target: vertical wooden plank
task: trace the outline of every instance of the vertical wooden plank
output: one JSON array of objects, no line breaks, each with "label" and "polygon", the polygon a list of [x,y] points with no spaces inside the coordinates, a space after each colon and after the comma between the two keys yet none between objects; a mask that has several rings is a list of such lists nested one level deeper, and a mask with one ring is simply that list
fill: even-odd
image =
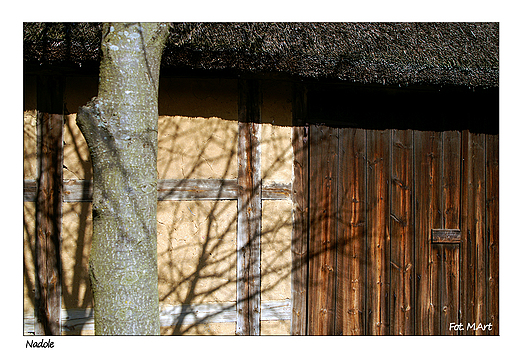
[{"label": "vertical wooden plank", "polygon": [[443,228],[448,229],[460,229],[460,209],[461,181],[460,177],[461,171],[461,133],[457,131],[448,131],[443,133],[443,220]]},{"label": "vertical wooden plank", "polygon": [[486,222],[488,263],[489,268],[488,272],[487,317],[487,322],[492,324],[491,335],[499,335],[499,135],[486,135],[486,211]]},{"label": "vertical wooden plank", "polygon": [[393,130],[392,139],[391,195],[390,221],[391,227],[391,274],[390,335],[414,335],[414,244],[413,185],[413,132],[409,130]]},{"label": "vertical wooden plank", "polygon": [[450,324],[459,324],[458,319],[459,269],[459,249],[460,251],[459,243],[432,243],[431,249],[433,253],[432,260],[432,277],[431,275],[434,307],[438,312],[435,313],[433,323],[433,335],[457,335],[459,331],[455,328],[450,329]]},{"label": "vertical wooden plank", "polygon": [[[476,274],[475,278],[476,282],[475,304],[475,323],[484,325],[488,323],[486,316],[487,314],[486,306],[487,284],[487,263],[486,259],[487,249],[486,232],[485,234],[486,212],[486,142],[484,134],[472,134],[473,152],[473,184],[475,213],[474,218],[474,224],[476,255]],[[477,335],[484,335],[489,333],[480,329],[475,331]]]},{"label": "vertical wooden plank", "polygon": [[442,294],[442,315],[440,327],[440,335],[458,335],[458,331],[454,328],[450,331],[450,324],[453,323],[459,324],[459,320],[458,316],[459,312],[459,269],[460,259],[459,254],[460,248],[459,244],[443,244],[442,249],[443,277]]},{"label": "vertical wooden plank", "polygon": [[416,296],[415,335],[430,335],[434,333],[435,317],[439,325],[438,310],[434,310],[434,288],[431,276],[440,273],[433,264],[433,253],[430,242],[431,229],[442,227],[442,205],[441,200],[442,194],[441,179],[442,175],[441,138],[440,132],[414,131],[415,181],[415,243],[416,279],[415,284]]},{"label": "vertical wooden plank", "polygon": [[[460,177],[461,171],[461,134],[457,131],[448,131],[443,133],[443,228],[448,229],[460,229],[460,205],[461,181]],[[441,335],[457,335],[458,331],[449,329],[450,323],[460,324],[459,315],[459,308],[460,250],[460,244],[449,245],[444,243],[442,246],[443,280],[441,330]]]},{"label": "vertical wooden plank", "polygon": [[473,205],[469,205],[472,200],[468,194],[471,193],[470,184],[472,181],[469,176],[471,169],[472,161],[470,157],[472,151],[470,145],[470,132],[466,130],[462,132],[461,143],[462,168],[461,191],[461,274],[460,297],[460,321],[463,323],[464,327],[460,334],[465,335],[469,334],[466,328],[467,322],[473,322],[474,318],[473,311],[474,299],[473,301],[474,275],[470,272],[474,267],[474,243],[469,236],[470,223],[469,218],[474,214]]},{"label": "vertical wooden plank", "polygon": [[365,195],[366,189],[365,185],[366,179],[366,134],[364,129],[339,129],[339,164],[338,187],[339,206],[338,217],[337,286],[336,301],[336,335],[364,335],[364,322],[365,310],[364,306],[365,294],[365,266],[366,212]]},{"label": "vertical wooden plank", "polygon": [[337,129],[324,126],[311,125],[310,130],[310,138],[311,142],[310,153],[310,201],[309,266],[309,292],[308,299],[309,307],[308,316],[309,320],[308,331],[309,335],[334,335],[335,299],[336,251],[336,235],[337,181],[337,148],[338,142]]},{"label": "vertical wooden plank", "polygon": [[[463,210],[462,219],[462,244],[463,252],[462,265],[461,306],[462,315],[460,320],[464,325],[476,323],[476,326],[480,323],[485,324],[486,306],[485,296],[487,287],[486,274],[486,263],[485,254],[487,249],[484,232],[486,216],[485,205],[485,140],[483,134],[475,134],[464,130],[462,139],[463,145],[462,151],[463,159],[463,180],[462,203]],[[465,333],[471,335],[480,334],[482,330],[476,330],[472,328],[465,328]]]},{"label": "vertical wooden plank", "polygon": [[389,196],[390,148],[390,130],[381,131],[369,130],[367,134],[367,280],[366,284],[367,292],[367,335],[386,335],[389,331],[389,319],[390,313],[389,309],[390,255],[390,236],[389,232],[390,226]]},{"label": "vertical wooden plank", "polygon": [[35,306],[35,335],[61,335],[61,262],[60,255],[62,210],[63,150],[63,79],[54,77],[38,77],[37,91],[38,98],[39,148],[40,161],[36,205],[36,281]]},{"label": "vertical wooden plank", "polygon": [[308,256],[307,252],[309,220],[308,222],[309,207],[308,194],[309,163],[308,150],[309,128],[306,124],[306,96],[304,88],[296,86],[293,91],[293,114],[292,143],[294,155],[294,161],[293,168],[294,172],[293,179],[293,207],[294,219],[291,248],[292,255],[291,286],[292,305],[291,330],[291,335],[306,335],[307,319],[307,282]]},{"label": "vertical wooden plank", "polygon": [[238,182],[239,190],[238,194],[237,241],[237,320],[236,331],[237,335],[260,335],[260,274],[261,195],[260,126],[261,118],[260,114],[261,100],[259,82],[254,80],[239,80],[239,132],[238,157]]},{"label": "vertical wooden plank", "polygon": [[442,335],[441,327],[442,321],[442,311],[444,288],[444,272],[445,265],[443,261],[444,255],[444,247],[440,244],[432,244],[430,248],[431,254],[431,269],[430,281],[431,289],[430,289],[433,313],[431,324],[432,328],[430,331],[430,335]]}]

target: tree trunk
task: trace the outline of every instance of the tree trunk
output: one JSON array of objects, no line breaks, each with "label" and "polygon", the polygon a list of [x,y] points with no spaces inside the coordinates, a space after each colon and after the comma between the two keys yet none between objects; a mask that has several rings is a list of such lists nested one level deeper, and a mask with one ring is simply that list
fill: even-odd
[{"label": "tree trunk", "polygon": [[160,331],[159,314],[157,262],[157,228],[156,223],[157,201],[157,170],[158,86],[161,55],[168,32],[168,26],[164,24],[111,23],[103,25],[102,49],[103,53],[100,68],[98,95],[78,111],[77,122],[88,144],[93,166],[93,235],[89,266],[89,271],[94,301],[95,335],[158,335]]}]

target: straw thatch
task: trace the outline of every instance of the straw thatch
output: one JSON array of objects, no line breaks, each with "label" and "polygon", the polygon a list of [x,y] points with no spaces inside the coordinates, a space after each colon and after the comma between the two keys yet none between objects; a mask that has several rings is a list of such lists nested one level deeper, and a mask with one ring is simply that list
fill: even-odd
[{"label": "straw thatch", "polygon": [[[499,27],[497,23],[172,23],[169,38],[163,55],[162,68],[212,70],[230,70],[239,73],[283,73],[297,77],[339,79],[352,82],[394,84],[452,84],[456,85],[497,87],[499,80]],[[88,64],[95,65],[100,60],[101,23],[24,23],[24,60],[26,64],[75,67]]]}]

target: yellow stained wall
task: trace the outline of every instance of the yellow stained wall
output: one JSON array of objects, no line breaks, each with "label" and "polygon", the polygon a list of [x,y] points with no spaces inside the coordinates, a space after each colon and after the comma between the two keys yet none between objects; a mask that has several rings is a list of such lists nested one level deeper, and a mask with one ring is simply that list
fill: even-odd
[{"label": "yellow stained wall", "polygon": [[24,238],[23,252],[24,266],[23,270],[24,288],[24,299],[23,303],[24,309],[24,314],[31,313],[34,309],[35,272],[35,261],[34,257],[35,239],[35,203],[31,202],[24,202],[23,238]]},{"label": "yellow stained wall", "polygon": [[[158,257],[160,302],[169,305],[188,303],[231,302],[236,300],[236,201],[160,201],[158,205]],[[158,168],[158,179],[204,178],[237,179],[237,144],[238,124],[237,81],[228,79],[161,78],[159,99]],[[263,85],[261,144],[262,177],[264,184],[271,182],[291,183],[292,177],[291,115],[290,86],[267,80]],[[63,309],[90,308],[92,303],[87,267],[92,230],[91,203],[63,203],[63,233],[62,250],[63,272]],[[262,243],[262,301],[290,299],[290,289],[292,205],[291,201],[263,201]],[[64,124],[64,179],[92,179],[92,170],[87,146],[75,122],[77,109],[97,94],[97,78],[67,78],[65,98],[67,113]],[[24,179],[37,179],[36,141],[35,78],[26,78],[24,100]],[[34,240],[34,203],[24,203],[24,312],[29,313],[33,307],[34,270],[32,256]],[[234,334],[235,323],[211,323],[197,326],[183,325],[177,332],[192,334]],[[289,334],[290,321],[262,321],[262,334]],[[172,334],[175,328],[162,328],[162,334]]]},{"label": "yellow stained wall", "polygon": [[160,201],[158,205],[158,255],[159,277],[159,294],[160,302],[170,305],[185,304],[197,304],[213,302],[227,302],[236,300],[236,214],[237,208],[236,201]]},{"label": "yellow stained wall", "polygon": [[159,141],[157,166],[159,179],[193,179],[197,178],[210,179],[237,179],[237,158],[236,154],[238,129],[237,122],[223,120],[217,117],[206,118],[202,117],[170,116],[160,116],[159,121]]},{"label": "yellow stained wall", "polygon": [[236,323],[227,322],[225,323],[208,323],[192,325],[182,325],[178,328],[174,327],[161,327],[161,335],[227,335],[235,335]]},{"label": "yellow stained wall", "polygon": [[[23,146],[24,152],[23,173],[24,179],[33,180],[37,178],[37,137],[36,114],[36,80],[32,77],[24,77],[24,111],[23,118],[24,122],[23,129]],[[24,314],[32,313],[34,306],[35,274],[34,262],[35,228],[35,203],[31,202],[24,202],[23,236],[24,242],[23,252],[24,260],[23,270],[24,292],[24,299],[23,303],[24,309]]]},{"label": "yellow stained wall", "polygon": [[90,246],[92,234],[92,204],[84,202],[63,203],[62,234],[61,254],[62,262],[62,309],[92,308],[92,297],[88,272],[88,260],[90,252]]},{"label": "yellow stained wall", "polygon": [[[292,132],[291,128],[292,118],[291,87],[288,83],[267,80],[262,82],[262,99],[261,114],[262,118],[261,139],[261,176],[264,185],[272,182],[287,183],[292,183],[293,167]],[[266,301],[291,299],[291,245],[292,223],[292,201],[287,200],[279,201],[263,200],[262,205],[261,267],[261,300]],[[290,319],[280,321],[261,321],[261,335],[288,335],[290,331]]]},{"label": "yellow stained wall", "polygon": [[36,179],[37,175],[37,145],[36,110],[28,110],[24,112],[24,131],[23,136],[24,158],[23,170],[24,172],[24,179]]}]

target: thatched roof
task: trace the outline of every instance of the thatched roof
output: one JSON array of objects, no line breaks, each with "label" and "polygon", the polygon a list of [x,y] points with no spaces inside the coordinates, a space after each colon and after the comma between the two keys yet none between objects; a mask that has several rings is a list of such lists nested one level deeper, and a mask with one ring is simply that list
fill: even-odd
[{"label": "thatched roof", "polygon": [[[499,23],[172,23],[170,34],[163,56],[163,68],[211,70],[231,70],[240,73],[253,73],[274,72],[309,78],[324,78],[339,79],[351,82],[394,84],[450,84],[474,87],[484,86],[497,87],[499,82]],[[24,23],[24,61],[28,64],[44,64],[52,66],[78,66],[82,64],[96,64],[100,58],[101,25],[97,23]]]}]

